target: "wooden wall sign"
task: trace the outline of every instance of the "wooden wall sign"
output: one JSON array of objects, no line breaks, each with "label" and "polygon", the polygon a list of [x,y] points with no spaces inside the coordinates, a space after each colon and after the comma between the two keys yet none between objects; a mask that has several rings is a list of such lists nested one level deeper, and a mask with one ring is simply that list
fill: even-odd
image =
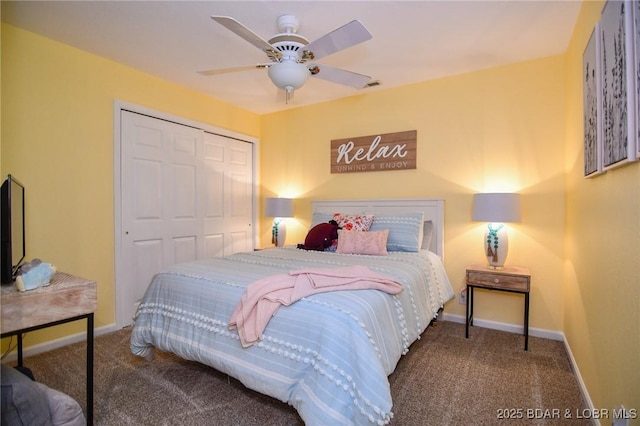
[{"label": "wooden wall sign", "polygon": [[415,169],[417,154],[417,130],[342,139],[331,140],[331,173],[347,173]]}]

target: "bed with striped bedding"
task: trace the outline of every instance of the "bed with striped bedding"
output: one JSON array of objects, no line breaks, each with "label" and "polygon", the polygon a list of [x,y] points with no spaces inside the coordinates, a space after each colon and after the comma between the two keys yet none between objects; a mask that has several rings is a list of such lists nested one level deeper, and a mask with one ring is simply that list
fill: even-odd
[{"label": "bed with striped bedding", "polygon": [[[136,355],[150,359],[155,349],[171,352],[183,358],[203,363],[236,378],[249,388],[276,398],[293,406],[307,425],[361,424],[384,425],[392,419],[392,402],[388,379],[402,355],[409,351],[411,343],[418,339],[443,306],[454,294],[439,256],[427,250],[416,252],[392,252],[387,256],[350,255],[300,250],[292,246],[245,253],[176,265],[155,276],[138,308],[131,338],[131,350]],[[262,340],[246,348],[241,345],[237,330],[229,328],[229,321],[248,284],[265,277],[305,268],[337,268],[363,264],[372,271],[389,276],[403,285],[403,291],[395,295],[376,290],[348,290],[314,294],[278,310],[265,328]]]}]

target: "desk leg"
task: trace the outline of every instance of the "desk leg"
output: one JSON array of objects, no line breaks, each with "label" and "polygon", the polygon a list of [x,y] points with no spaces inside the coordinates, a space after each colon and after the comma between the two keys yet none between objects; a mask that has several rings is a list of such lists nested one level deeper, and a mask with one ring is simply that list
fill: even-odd
[{"label": "desk leg", "polygon": [[17,336],[17,347],[18,363],[18,367],[22,367],[23,365],[23,337],[22,333],[18,333]]},{"label": "desk leg", "polygon": [[527,291],[525,294],[525,305],[524,322],[525,344],[525,351],[528,351],[528,347],[529,327],[529,294]]},{"label": "desk leg", "polygon": [[86,356],[87,360],[86,375],[86,394],[87,414],[86,418],[88,426],[93,425],[93,393],[94,389],[93,380],[93,365],[94,361],[93,357],[94,353],[94,314],[92,313],[87,316],[87,352]]}]

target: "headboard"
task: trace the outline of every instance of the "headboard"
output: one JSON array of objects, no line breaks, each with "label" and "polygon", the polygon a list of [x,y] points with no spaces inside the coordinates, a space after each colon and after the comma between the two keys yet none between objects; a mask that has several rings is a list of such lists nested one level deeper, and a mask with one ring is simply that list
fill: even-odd
[{"label": "headboard", "polygon": [[368,200],[316,200],[312,202],[313,212],[321,212],[332,213],[337,212],[350,214],[354,214],[366,212],[397,213],[423,212],[425,221],[431,220],[433,224],[433,235],[430,250],[444,259],[444,200],[440,199],[370,199]]}]

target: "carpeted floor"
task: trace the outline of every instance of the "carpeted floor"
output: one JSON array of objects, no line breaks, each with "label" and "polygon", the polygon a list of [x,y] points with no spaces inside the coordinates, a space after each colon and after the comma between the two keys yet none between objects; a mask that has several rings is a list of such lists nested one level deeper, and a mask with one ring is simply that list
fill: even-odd
[{"label": "carpeted floor", "polygon": [[[394,406],[393,425],[486,425],[509,423],[550,425],[589,424],[585,419],[575,419],[576,412],[586,408],[562,342],[530,337],[529,352],[523,351],[523,336],[474,327],[468,340],[464,338],[464,325],[450,322],[438,322],[429,328],[400,361],[390,380]],[[152,363],[136,357],[129,352],[129,328],[95,338],[95,425],[302,425],[301,421],[295,410],[286,404],[247,389],[239,382],[206,366],[157,351]],[[79,343],[25,359],[25,365],[31,368],[37,380],[76,398],[85,407],[85,343]]]}]

